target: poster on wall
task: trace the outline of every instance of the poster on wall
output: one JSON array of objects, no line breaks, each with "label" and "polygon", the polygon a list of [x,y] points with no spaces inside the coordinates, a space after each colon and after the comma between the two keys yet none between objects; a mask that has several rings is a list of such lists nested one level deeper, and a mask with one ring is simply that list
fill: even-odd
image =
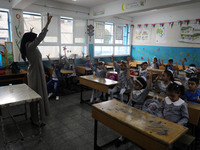
[{"label": "poster on wall", "polygon": [[116,40],[123,40],[123,25],[117,25],[116,28]]},{"label": "poster on wall", "polygon": [[180,37],[179,42],[195,43],[200,43],[200,26],[196,24],[193,24],[189,25],[183,25],[181,28],[180,33]]},{"label": "poster on wall", "polygon": [[121,6],[121,10],[124,11],[128,10],[126,9],[131,9],[138,8],[144,6],[145,6],[146,2],[146,0],[124,0]]},{"label": "poster on wall", "polygon": [[136,29],[135,34],[135,42],[141,42],[146,43],[150,41],[151,33],[149,29],[145,28],[140,28],[142,29]]},{"label": "poster on wall", "polygon": [[105,24],[102,22],[96,22],[95,31],[96,29],[95,34],[95,38],[98,39],[104,39],[104,38]]},{"label": "poster on wall", "polygon": [[167,33],[167,28],[165,27],[159,27],[158,29],[157,27],[156,34],[156,43],[166,43]]}]

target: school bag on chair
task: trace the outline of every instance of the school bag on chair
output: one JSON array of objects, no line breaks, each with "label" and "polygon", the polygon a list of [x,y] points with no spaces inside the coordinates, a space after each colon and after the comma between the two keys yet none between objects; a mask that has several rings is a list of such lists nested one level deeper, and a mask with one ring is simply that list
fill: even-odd
[{"label": "school bag on chair", "polygon": [[20,71],[20,67],[18,66],[18,62],[12,62],[12,63],[9,68],[10,69],[12,70],[12,73],[19,73]]}]

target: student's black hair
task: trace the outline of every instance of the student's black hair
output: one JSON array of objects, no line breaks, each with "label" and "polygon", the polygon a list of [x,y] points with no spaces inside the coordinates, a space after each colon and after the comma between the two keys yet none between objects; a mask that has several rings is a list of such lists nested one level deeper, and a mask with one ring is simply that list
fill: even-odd
[{"label": "student's black hair", "polygon": [[174,81],[174,78],[172,72],[168,70],[165,70],[164,73],[168,75],[167,76],[171,77],[170,78],[170,81]]},{"label": "student's black hair", "polygon": [[58,60],[54,60],[54,64],[55,62],[59,63],[59,61]]},{"label": "student's black hair", "polygon": [[[147,85],[147,83],[144,79],[144,78],[139,76],[138,78],[137,76],[137,80],[143,85],[142,89],[145,89]],[[136,80],[136,82],[137,82],[137,81]]]},{"label": "student's black hair", "polygon": [[174,92],[181,95],[179,96],[182,98],[184,95],[185,89],[183,85],[180,85],[175,82],[177,81],[174,82],[169,84],[166,90],[169,92]]},{"label": "student's black hair", "polygon": [[103,65],[103,62],[98,62],[97,66],[99,66]]},{"label": "student's black hair", "polygon": [[173,62],[173,59],[169,59],[168,62]]},{"label": "student's black hair", "polygon": [[126,64],[126,62],[125,61],[121,61],[121,65],[125,65],[123,66],[127,67]]},{"label": "student's black hair", "polygon": [[157,57],[152,58],[157,60],[155,61],[157,62],[158,61]]},{"label": "student's black hair", "polygon": [[191,64],[188,66],[192,67],[196,67],[196,65],[195,64]]},{"label": "student's black hair", "polygon": [[145,62],[144,62],[140,65],[142,66],[149,63]]},{"label": "student's black hair", "polygon": [[194,77],[192,78],[191,78],[187,81],[192,81],[196,83],[198,86],[199,84],[199,79]]}]

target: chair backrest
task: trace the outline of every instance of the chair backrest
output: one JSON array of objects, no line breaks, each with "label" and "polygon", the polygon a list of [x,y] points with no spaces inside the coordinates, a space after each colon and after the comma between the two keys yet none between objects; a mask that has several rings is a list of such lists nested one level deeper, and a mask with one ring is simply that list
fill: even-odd
[{"label": "chair backrest", "polygon": [[191,123],[193,125],[197,126],[199,122],[200,115],[200,111],[196,109],[189,107],[188,106],[189,119],[189,123]]}]

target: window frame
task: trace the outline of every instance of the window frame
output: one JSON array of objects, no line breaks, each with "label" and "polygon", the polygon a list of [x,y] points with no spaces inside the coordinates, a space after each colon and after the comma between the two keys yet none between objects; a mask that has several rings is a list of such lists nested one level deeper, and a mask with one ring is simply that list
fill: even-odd
[{"label": "window frame", "polygon": [[[112,23],[113,25],[113,44],[97,43],[95,43],[95,35],[94,38],[94,51],[93,49],[94,56],[95,58],[102,57],[110,57],[113,55],[108,55],[98,56],[95,55],[95,46],[112,46],[113,48],[113,54],[114,56],[118,57],[125,56],[130,56],[131,52],[131,41],[132,37],[131,36],[131,32],[132,30],[130,25],[128,25],[127,36],[127,43],[129,44],[124,44],[124,36],[125,38],[124,33],[124,27],[127,26],[126,24],[124,25],[123,30],[123,39],[122,44],[115,44],[116,34],[116,25],[118,24]],[[129,55],[122,55],[124,54],[120,55],[115,55],[115,47],[118,46],[127,46],[129,49]],[[94,25],[95,23],[96,22],[102,22],[100,21],[94,21]],[[109,22],[104,22],[105,24]],[[109,23],[111,23],[110,21]]]},{"label": "window frame", "polygon": [[2,10],[0,7],[0,12],[3,13],[7,13],[7,17],[8,15],[7,20],[8,24],[8,28],[0,28],[0,30],[4,30],[8,31],[8,37],[9,41],[7,42],[11,42],[12,41],[11,28],[10,14],[9,10]]}]

